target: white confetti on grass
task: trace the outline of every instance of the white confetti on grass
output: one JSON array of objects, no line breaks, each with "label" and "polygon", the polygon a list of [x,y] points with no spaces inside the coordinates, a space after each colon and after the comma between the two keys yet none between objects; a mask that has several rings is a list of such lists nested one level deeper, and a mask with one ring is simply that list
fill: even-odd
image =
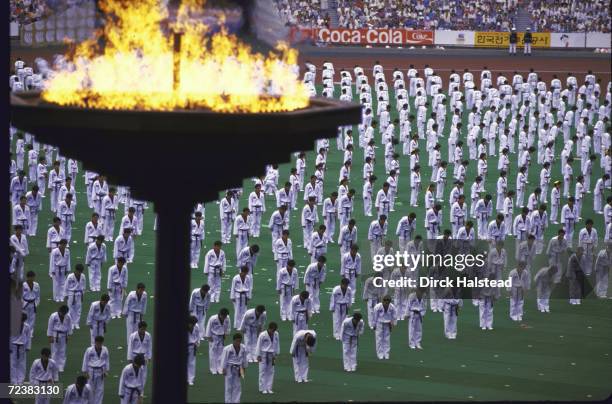
[{"label": "white confetti on grass", "polygon": [[544,376],[544,373],[538,373],[538,376]]},{"label": "white confetti on grass", "polygon": [[503,386],[507,388],[511,387],[509,384],[507,384],[505,385]]},{"label": "white confetti on grass", "polygon": [[576,363],[574,362],[571,363],[572,366],[576,366]]}]

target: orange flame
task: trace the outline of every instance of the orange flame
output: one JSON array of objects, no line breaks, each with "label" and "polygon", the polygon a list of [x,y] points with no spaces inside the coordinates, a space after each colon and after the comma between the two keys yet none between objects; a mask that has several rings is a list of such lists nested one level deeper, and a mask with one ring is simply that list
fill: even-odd
[{"label": "orange flame", "polygon": [[[203,7],[203,0],[184,0],[171,30],[181,33],[180,54],[174,55],[174,37],[163,32],[162,23],[168,19],[168,11],[159,0],[142,0],[136,1],[106,0],[101,5],[106,17],[105,27],[95,37],[77,45],[69,62],[53,73],[46,83],[42,96],[46,101],[61,105],[105,109],[169,110],[191,108],[205,108],[220,112],[249,112],[253,113],[287,111],[308,107],[308,92],[299,78],[297,70],[297,52],[282,43],[266,57],[253,52],[251,48],[223,30],[211,36],[207,35],[209,28],[193,16]],[[178,61],[180,81],[176,84],[174,78],[175,61]],[[105,40],[105,48],[101,51],[98,42],[101,37]]]}]

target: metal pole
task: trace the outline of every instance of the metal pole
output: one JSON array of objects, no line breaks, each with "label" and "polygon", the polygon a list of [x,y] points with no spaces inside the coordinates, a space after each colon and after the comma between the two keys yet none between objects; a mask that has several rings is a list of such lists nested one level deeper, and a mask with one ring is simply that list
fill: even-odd
[{"label": "metal pole", "polygon": [[153,379],[152,402],[156,404],[179,403],[187,402],[187,335],[188,305],[190,282],[190,218],[193,206],[188,197],[182,201],[169,195],[154,203],[157,219],[155,291],[154,296],[155,306],[153,342]]}]

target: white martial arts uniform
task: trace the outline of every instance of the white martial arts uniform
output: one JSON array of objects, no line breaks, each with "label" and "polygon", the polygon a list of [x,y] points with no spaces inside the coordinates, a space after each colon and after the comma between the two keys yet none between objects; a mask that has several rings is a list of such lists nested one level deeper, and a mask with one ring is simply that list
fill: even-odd
[{"label": "white martial arts uniform", "polygon": [[200,344],[200,337],[201,333],[198,324],[196,323],[191,331],[188,330],[188,347],[187,370],[187,380],[189,385],[193,385],[196,373],[196,361],[197,349]]},{"label": "white martial arts uniform", "polygon": [[309,204],[306,204],[302,210],[301,219],[301,225],[303,229],[303,246],[308,252],[310,249],[310,244],[315,225],[318,221],[317,206],[315,205],[310,206]]},{"label": "white martial arts uniform", "polygon": [[[29,378],[30,385],[50,385],[59,381],[59,370],[58,366],[54,360],[50,358],[48,361],[46,366],[44,366],[41,359],[35,359],[30,369]],[[47,404],[51,403],[51,398],[38,396],[35,400],[35,404]]]},{"label": "white martial arts uniform", "polygon": [[242,318],[247,309],[247,306],[252,297],[252,276],[247,274],[243,280],[240,274],[236,274],[232,279],[230,291],[230,299],[233,303],[234,307],[234,328],[238,329],[242,321]]},{"label": "white martial arts uniform", "polygon": [[550,267],[544,267],[538,271],[534,278],[534,282],[536,287],[537,297],[537,306],[539,311],[543,313],[550,311],[549,304],[550,296],[552,292],[552,288],[554,287],[554,276],[549,273]]},{"label": "white martial arts uniform", "polygon": [[240,255],[241,250],[248,246],[249,238],[251,234],[251,219],[248,215],[246,219],[241,215],[237,215],[234,221],[233,232],[235,239],[236,258]]},{"label": "white martial arts uniform", "polygon": [[267,321],[267,314],[265,311],[259,315],[255,309],[250,309],[245,312],[239,325],[237,328],[243,333],[245,347],[247,354],[247,360],[250,362],[257,362],[257,356],[256,351],[258,335],[264,328],[264,326]]},{"label": "white martial arts uniform", "polygon": [[111,312],[111,318],[115,318],[120,317],[122,309],[123,297],[123,291],[127,288],[128,278],[128,269],[126,264],[120,270],[117,265],[113,265],[108,272],[107,288],[109,292],[110,299],[109,304]]},{"label": "white martial arts uniform", "polygon": [[396,325],[397,319],[396,307],[390,302],[386,310],[382,302],[376,305],[373,310],[374,317],[373,322],[375,325],[375,330],[376,352],[378,359],[389,359],[391,345],[390,342],[390,336],[392,327]]},{"label": "white martial arts uniform", "polygon": [[189,309],[190,315],[195,316],[198,320],[198,328],[200,332],[200,339],[205,339],[206,323],[207,325],[206,318],[207,313],[210,303],[210,293],[206,293],[203,297],[199,287],[192,291],[189,304]]},{"label": "white martial arts uniform", "polygon": [[229,314],[225,319],[222,324],[217,313],[209,318],[206,328],[205,337],[209,339],[209,366],[212,374],[221,374],[222,372],[221,361],[224,347],[223,343],[226,335],[229,335],[231,328],[231,320]]},{"label": "white martial arts uniform", "polygon": [[524,295],[529,288],[530,282],[530,276],[528,271],[524,270],[519,273],[518,269],[514,269],[509,272],[509,277],[511,280],[511,287],[507,289],[510,291],[510,316],[513,321],[522,321],[524,301]]},{"label": "white martial arts uniform", "polygon": [[340,251],[341,255],[345,254],[350,251],[351,245],[356,244],[358,236],[357,230],[357,226],[353,226],[352,230],[347,224],[341,228],[338,239],[338,243],[340,247]]},{"label": "white martial arts uniform", "polygon": [[560,283],[562,276],[564,272],[562,262],[562,254],[568,250],[568,243],[565,238],[561,239],[558,237],[553,237],[549,242],[546,253],[548,258],[549,265],[557,265],[557,271],[553,278],[555,283]]},{"label": "white martial arts uniform", "polygon": [[387,220],[382,227],[379,220],[375,220],[370,223],[368,231],[368,239],[370,242],[370,254],[372,260],[382,246],[384,237],[387,235],[388,224]]},{"label": "white martial arts uniform", "polygon": [[29,209],[30,216],[29,219],[29,226],[27,234],[29,236],[36,236],[37,232],[38,222],[38,216],[40,211],[42,207],[42,199],[39,191],[36,195],[31,191],[26,194],[26,203]]},{"label": "white martial arts uniform", "polygon": [[204,220],[200,220],[199,222],[195,219],[191,221],[191,232],[190,255],[190,265],[191,269],[197,269],[199,263],[202,244],[204,237],[205,225]]},{"label": "white martial arts uniform", "polygon": [[53,312],[50,316],[48,321],[47,334],[48,337],[53,337],[53,341],[51,344],[51,357],[57,364],[59,372],[63,372],[66,360],[66,355],[67,337],[72,334],[73,329],[70,316],[67,313],[62,320],[57,312]]},{"label": "white martial arts uniform", "polygon": [[285,241],[281,236],[275,242],[273,246],[274,259],[276,263],[277,271],[278,271],[282,268],[286,267],[288,260],[293,259],[292,242],[288,237]]},{"label": "white martial arts uniform", "polygon": [[320,233],[319,231],[314,231],[311,236],[309,248],[309,254],[311,257],[311,263],[317,262],[318,258],[327,254],[327,244],[330,239],[328,237],[327,232]]},{"label": "white martial arts uniform", "polygon": [[294,267],[290,274],[288,268],[281,268],[277,273],[276,289],[279,294],[280,317],[282,321],[289,321],[291,318],[291,301],[294,291],[299,288],[298,270]]},{"label": "white martial arts uniform", "polygon": [[208,284],[210,287],[210,299],[212,303],[219,302],[221,290],[221,284],[222,276],[225,272],[226,266],[225,252],[221,249],[217,254],[214,249],[208,251],[205,257],[204,268],[203,272],[208,275]]},{"label": "white martial arts uniform", "polygon": [[102,242],[99,247],[96,242],[92,242],[88,245],[85,262],[89,273],[89,286],[91,291],[100,291],[101,273],[102,264],[106,262],[107,258],[107,254],[106,245]]},{"label": "white martial arts uniform", "polygon": [[93,393],[91,389],[88,384],[85,384],[80,392],[75,384],[70,384],[66,389],[64,395],[64,404],[88,404],[92,403],[94,398]]},{"label": "white martial arts uniform", "polygon": [[18,334],[10,336],[9,344],[10,356],[10,383],[15,384],[20,384],[24,383],[26,375],[27,352],[30,348],[31,344],[31,338],[33,333],[31,328],[27,321],[24,321],[20,326]]},{"label": "white martial arts uniform", "polygon": [[308,329],[308,324],[309,320],[312,316],[312,302],[310,297],[302,300],[299,294],[292,297],[290,304],[290,318],[293,323],[293,332],[294,334],[298,331],[305,329]]},{"label": "white martial arts uniform", "polygon": [[225,244],[229,244],[231,241],[231,229],[234,218],[236,212],[234,204],[232,198],[226,198],[223,198],[219,204],[221,223],[221,241]]},{"label": "white martial arts uniform", "polygon": [[65,284],[67,274],[70,269],[70,251],[67,247],[62,254],[60,247],[52,249],[50,256],[49,274],[53,281],[53,301],[60,302],[64,300]]},{"label": "white martial arts uniform", "polygon": [[328,236],[330,241],[332,241],[335,233],[336,224],[339,213],[339,199],[332,200],[331,198],[326,198],[323,203],[322,213],[324,221],[326,228],[326,233]]},{"label": "white martial arts uniform", "polygon": [[70,273],[66,279],[64,295],[67,299],[69,310],[68,314],[71,318],[73,328],[80,329],[80,320],[82,308],[82,304],[85,290],[86,290],[86,280],[85,275],[81,274],[79,278],[77,279],[76,273]]},{"label": "white martial arts uniform", "polygon": [[304,274],[304,284],[306,289],[309,293],[309,297],[312,302],[312,309],[314,313],[320,313],[320,292],[321,284],[325,281],[326,275],[326,264],[320,264],[317,262],[315,262],[308,265]]},{"label": "white martial arts uniform", "polygon": [[87,316],[86,323],[90,329],[91,341],[91,345],[94,345],[96,335],[97,336],[104,336],[106,332],[106,324],[110,321],[111,315],[110,306],[107,302],[103,307],[100,301],[94,301],[91,305]]},{"label": "white martial arts uniform", "polygon": [[31,333],[32,335],[35,326],[35,322],[37,309],[40,303],[40,287],[37,282],[33,282],[31,286],[30,286],[27,281],[22,283],[22,294],[21,298],[22,304],[22,312],[27,315],[26,321],[30,327]]},{"label": "white martial arts uniform", "polygon": [[224,347],[222,354],[220,366],[225,377],[225,403],[240,403],[241,391],[241,380],[248,365],[245,346],[240,343],[240,347],[237,351],[233,344],[231,344]]},{"label": "white martial arts uniform", "polygon": [[128,264],[133,262],[134,256],[134,243],[133,238],[131,235],[126,238],[125,235],[119,235],[114,242],[113,257],[116,261],[120,256],[125,259]]},{"label": "white martial arts uniform", "polygon": [[140,370],[143,372],[143,388],[146,381],[147,377],[148,364],[151,359],[152,355],[152,347],[153,347],[151,334],[145,330],[144,334],[141,337],[138,331],[137,331],[132,334],[128,340],[127,360],[132,362],[136,355],[141,354],[144,358],[145,361]]},{"label": "white martial arts uniform", "polygon": [[339,333],[343,348],[343,365],[345,371],[355,371],[357,366],[357,352],[359,336],[363,334],[364,328],[364,321],[361,319],[355,324],[352,317],[347,317],[342,322]]},{"label": "white martial arts uniform", "polygon": [[102,404],[104,393],[104,382],[106,375],[110,369],[109,353],[106,346],[100,347],[102,348],[98,352],[94,346],[89,346],[84,353],[81,371],[88,375],[88,382],[87,383],[92,393],[92,397],[89,404]]},{"label": "white martial arts uniform", "polygon": [[15,275],[18,280],[23,280],[24,274],[25,262],[25,258],[29,253],[29,248],[26,234],[22,234],[18,237],[15,233],[10,238],[10,245],[14,247],[15,251],[10,263],[9,272]]},{"label": "white martial arts uniform", "polygon": [[137,369],[133,364],[128,364],[123,369],[120,376],[118,393],[119,395],[121,404],[138,404],[144,394],[144,388],[146,379],[146,375],[143,367]]},{"label": "white martial arts uniform", "polygon": [[408,310],[409,314],[408,327],[408,340],[410,348],[417,348],[421,349],[422,329],[423,316],[425,315],[427,306],[427,300],[424,295],[419,299],[415,291],[408,296]]},{"label": "white martial arts uniform", "polygon": [[457,331],[457,326],[458,310],[463,304],[462,299],[454,298],[447,298],[443,300],[443,305],[444,327],[445,336],[450,339],[456,339]]},{"label": "white martial arts uniform", "polygon": [[148,296],[145,290],[142,293],[140,297],[135,290],[130,292],[129,293],[124,302],[122,313],[126,320],[126,332],[127,330],[126,341],[129,341],[131,335],[138,330],[138,323],[142,321],[146,313]]},{"label": "white martial arts uniform", "polygon": [[254,190],[249,196],[248,201],[248,206],[251,213],[251,233],[253,237],[259,237],[260,233],[261,224],[262,216],[266,209],[265,206],[265,197],[264,193],[260,191],[259,194]]},{"label": "white martial arts uniform", "polygon": [[[313,330],[299,330],[293,337],[289,352],[293,359],[293,365],[295,381],[299,383],[308,382],[309,361],[308,354],[315,352],[318,341],[316,339],[316,332]],[[306,344],[306,334],[310,334],[315,340],[315,344],[311,347]]]},{"label": "white martial arts uniform", "polygon": [[280,352],[280,344],[278,331],[274,331],[272,335],[267,330],[260,332],[257,342],[255,353],[255,355],[259,362],[259,392],[272,392],[275,368],[275,358]]},{"label": "white martial arts uniform", "polygon": [[94,223],[93,221],[89,221],[85,227],[85,232],[84,241],[85,245],[89,245],[94,242],[97,237],[104,234],[103,225],[99,222]]},{"label": "white martial arts uniform", "polygon": [[399,221],[397,225],[396,234],[399,239],[399,246],[398,250],[401,252],[405,251],[407,243],[411,240],[416,229],[416,219],[411,219],[407,216],[403,216]]},{"label": "white martial arts uniform", "polygon": [[116,213],[118,206],[119,200],[114,194],[112,198],[110,194],[103,197],[102,204],[102,211],[100,214],[103,220],[104,228],[104,233],[105,239],[112,242],[114,237],[114,232]]}]

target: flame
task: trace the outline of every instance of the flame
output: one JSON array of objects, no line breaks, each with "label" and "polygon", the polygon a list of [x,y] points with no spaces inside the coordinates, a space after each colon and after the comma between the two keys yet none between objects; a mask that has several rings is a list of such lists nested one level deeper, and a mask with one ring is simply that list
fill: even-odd
[{"label": "flame", "polygon": [[[105,109],[171,110],[176,109],[206,108],[219,112],[247,112],[254,113],[288,111],[308,107],[309,93],[299,78],[297,68],[297,52],[281,43],[267,56],[253,52],[251,48],[223,30],[213,35],[209,35],[209,28],[197,19],[198,10],[202,10],[205,0],[183,0],[174,22],[168,26],[168,9],[158,0],[106,0],[100,3],[106,19],[105,27],[92,38],[76,45],[71,55],[48,78],[42,96],[44,100],[61,105]],[[175,50],[175,36],[171,32],[180,32],[180,51]],[[101,38],[106,43],[101,49]]]}]

